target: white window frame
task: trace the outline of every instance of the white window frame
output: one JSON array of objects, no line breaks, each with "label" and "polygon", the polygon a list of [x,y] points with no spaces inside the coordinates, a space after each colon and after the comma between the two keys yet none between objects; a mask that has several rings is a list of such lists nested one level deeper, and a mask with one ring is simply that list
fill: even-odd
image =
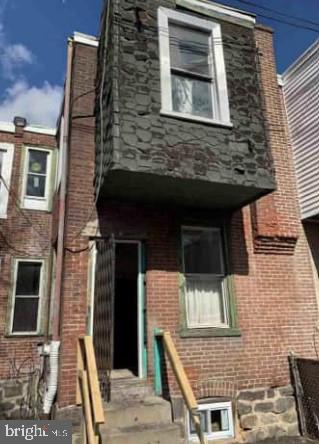
[{"label": "white window frame", "polygon": [[6,151],[3,157],[3,164],[1,173],[5,183],[1,182],[0,201],[0,218],[7,218],[7,212],[9,196],[9,192],[7,186],[10,190],[10,185],[12,173],[13,160],[14,156],[14,145],[9,143],[0,143],[0,150]]},{"label": "white window frame", "polygon": [[[50,200],[50,194],[52,191],[52,164],[53,150],[48,149],[40,147],[27,146],[25,153],[25,159],[23,173],[22,199],[23,208],[28,209],[47,211],[49,210]],[[30,150],[44,152],[48,153],[47,162],[46,176],[45,191],[45,196],[43,197],[30,196],[26,195],[28,175],[29,171],[29,154]]]},{"label": "white window frame", "polygon": [[[158,7],[158,23],[159,43],[161,82],[161,99],[162,101],[161,114],[188,120],[214,124],[229,127],[233,126],[230,120],[230,115],[225,66],[222,42],[221,27],[219,23],[199,18],[195,16],[168,9],[163,7]],[[216,114],[212,119],[204,117],[173,111],[172,96],[171,66],[170,59],[169,28],[169,22],[180,24],[201,30],[207,31],[211,34],[210,43],[211,57],[214,62],[214,80],[212,83],[212,102],[214,111]]]},{"label": "white window frame", "polygon": [[[234,425],[232,405],[232,401],[223,401],[225,402],[206,403],[198,405],[198,410],[201,411],[224,410],[228,410],[229,430],[225,431],[213,432],[212,431],[204,433],[205,437],[210,440],[217,440],[221,439],[234,438]],[[192,433],[191,432],[191,425],[190,416],[188,412],[188,419],[187,423],[188,427],[188,437],[191,442],[198,441],[198,436]]]},{"label": "white window frame", "polygon": [[[225,257],[223,245],[223,232],[222,228],[218,227],[187,226],[182,226],[181,234],[182,238],[182,260],[183,272],[185,280],[185,292],[184,296],[185,300],[186,322],[188,329],[196,329],[219,328],[230,328],[230,322],[228,302],[227,291],[227,287],[225,283]],[[203,278],[205,280],[209,278],[210,275],[212,280],[218,279],[222,279],[221,288],[222,286],[223,310],[224,308],[225,323],[219,324],[209,324],[201,325],[197,324],[195,325],[190,324],[189,320],[187,302],[187,280],[188,276],[191,280],[192,277],[199,279]],[[184,230],[197,231],[204,231],[217,232],[219,233],[220,253],[221,274],[208,275],[206,274],[190,274],[186,273],[185,269],[185,265],[183,243],[183,234]]]},{"label": "white window frame", "polygon": [[[13,266],[13,286],[11,300],[10,329],[10,335],[15,336],[36,336],[40,334],[41,326],[41,320],[42,308],[44,289],[44,273],[45,261],[44,259],[20,258],[15,258]],[[42,264],[41,265],[39,289],[37,320],[37,331],[32,331],[14,332],[13,329],[14,314],[15,310],[16,292],[17,279],[19,263],[26,263],[25,262],[38,263]],[[27,296],[31,298],[33,296]]]}]

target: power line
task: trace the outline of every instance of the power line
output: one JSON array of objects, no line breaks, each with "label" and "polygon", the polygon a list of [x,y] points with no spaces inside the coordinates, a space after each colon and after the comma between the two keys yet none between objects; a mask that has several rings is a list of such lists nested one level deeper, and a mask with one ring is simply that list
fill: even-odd
[{"label": "power line", "polygon": [[235,1],[255,7],[267,11],[292,19],[304,22],[305,23],[319,27],[319,22],[315,22],[307,19],[289,14],[284,13],[278,10],[254,3],[253,1],[247,0],[235,0]]},{"label": "power line", "polygon": [[[256,15],[265,18],[285,24],[299,28],[308,30],[319,34],[319,23],[313,22],[310,24],[313,25],[318,26],[318,29],[315,28],[311,26],[307,26],[290,21],[282,19],[269,15],[264,14],[257,12]],[[255,7],[265,9],[265,8],[258,5],[247,0],[234,0],[239,3],[248,4]],[[295,16],[284,14],[284,16],[289,18],[293,20],[298,20],[303,21],[308,24],[308,21],[302,19]],[[273,13],[283,15],[283,13],[280,13],[275,10],[270,9],[272,8],[268,8],[266,9],[270,11]]]},{"label": "power line", "polygon": [[0,236],[3,241],[8,248],[17,254],[25,257],[34,257],[35,255],[18,249],[12,245],[10,241],[8,241],[4,233],[0,229]]},{"label": "power line", "polygon": [[[48,241],[48,237],[43,235],[40,231],[40,228],[35,227],[33,222],[29,217],[21,208],[21,202],[14,190],[10,189],[10,188],[3,177],[0,172],[0,182],[2,182],[8,193],[12,194],[14,201],[16,207],[20,213],[28,223],[29,225],[35,232],[38,236],[47,242]],[[51,246],[52,241],[50,238],[49,241],[42,249],[41,247],[42,253],[46,249]]]}]

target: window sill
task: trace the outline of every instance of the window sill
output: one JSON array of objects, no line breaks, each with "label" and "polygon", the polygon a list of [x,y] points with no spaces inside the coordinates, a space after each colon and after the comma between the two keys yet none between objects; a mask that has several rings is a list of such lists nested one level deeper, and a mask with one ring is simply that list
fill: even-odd
[{"label": "window sill", "polygon": [[7,214],[0,213],[0,219],[7,219]]},{"label": "window sill", "polygon": [[17,338],[34,337],[42,337],[45,335],[41,332],[23,332],[21,333],[9,333],[5,334],[5,338],[13,338],[11,339]]},{"label": "window sill", "polygon": [[240,337],[241,333],[239,329],[235,328],[222,328],[216,327],[214,328],[193,328],[195,329],[183,328],[180,332],[180,337],[184,338],[201,337]]},{"label": "window sill", "polygon": [[228,128],[233,128],[233,124],[230,122],[226,122],[207,118],[198,116],[190,115],[173,111],[161,110],[160,115],[178,119],[185,120],[193,122],[201,123],[213,126],[216,126]]}]

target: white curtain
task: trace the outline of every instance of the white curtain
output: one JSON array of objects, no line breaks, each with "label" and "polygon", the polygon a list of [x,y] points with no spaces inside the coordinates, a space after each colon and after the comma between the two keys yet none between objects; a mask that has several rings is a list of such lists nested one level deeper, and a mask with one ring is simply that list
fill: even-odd
[{"label": "white curtain", "polygon": [[189,327],[208,327],[221,326],[225,324],[223,303],[222,280],[208,280],[192,278],[186,278],[186,300],[188,324]]}]

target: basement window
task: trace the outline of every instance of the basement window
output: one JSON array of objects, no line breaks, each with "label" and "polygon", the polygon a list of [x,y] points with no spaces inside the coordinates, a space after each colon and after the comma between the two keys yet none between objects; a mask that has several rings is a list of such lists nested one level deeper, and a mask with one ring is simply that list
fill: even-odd
[{"label": "basement window", "polygon": [[12,306],[11,327],[11,334],[24,335],[37,334],[39,330],[39,319],[40,305],[42,297],[43,265],[43,260],[24,260],[16,259],[14,265],[14,294]]},{"label": "basement window", "polygon": [[[232,405],[230,401],[226,402],[199,404],[199,410],[202,430],[204,431],[204,435],[210,440],[232,438],[234,437],[234,429],[232,409]],[[190,439],[195,441],[198,439],[192,419],[189,414],[189,435]]]},{"label": "basement window", "polygon": [[220,24],[186,14],[160,7],[158,11],[161,77],[162,113],[182,118],[226,125],[231,126],[230,119],[225,68]]},{"label": "basement window", "polygon": [[6,143],[1,143],[0,146],[0,218],[7,218],[7,211],[9,195],[10,186],[12,169],[14,150],[14,145]]}]

